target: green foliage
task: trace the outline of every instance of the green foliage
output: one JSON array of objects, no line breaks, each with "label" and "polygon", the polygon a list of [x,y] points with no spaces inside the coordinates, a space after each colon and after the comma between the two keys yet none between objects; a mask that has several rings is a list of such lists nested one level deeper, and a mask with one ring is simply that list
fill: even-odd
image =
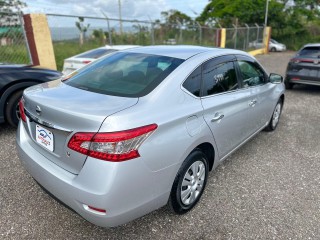
[{"label": "green foliage", "polygon": [[[263,24],[264,22],[264,17],[266,2],[266,0],[212,0],[205,8],[197,20],[204,24],[209,20],[213,21],[225,27],[232,27],[232,24],[238,25],[251,24],[256,24],[254,23]],[[283,1],[271,0],[269,3],[269,15],[274,17],[276,19],[271,19],[272,21],[277,22],[282,22],[282,11],[285,5]]]},{"label": "green foliage", "polygon": [[193,21],[192,20],[189,16],[177,10],[168,10],[170,11],[165,11],[161,12],[161,15],[164,20],[165,23],[171,25],[177,25],[175,24],[180,23],[183,25],[188,25],[192,24]]},{"label": "green foliage", "polygon": [[0,12],[8,12],[19,11],[19,9],[26,6],[26,3],[22,2],[24,1],[16,0],[0,0]]},{"label": "green foliage", "polygon": [[[319,41],[319,34],[313,30],[318,29],[319,24],[318,20],[320,16],[319,10],[320,0],[296,0],[292,1],[286,0],[269,0],[268,19],[268,26],[272,26],[272,37],[287,44],[289,48],[296,50],[306,43],[311,42]],[[266,0],[211,0],[197,19],[199,21],[204,25],[209,25],[213,23],[215,26],[230,27],[234,25],[242,25],[247,24],[252,25],[256,23],[260,25],[264,25],[266,5]],[[293,3],[290,7],[289,3]]]},{"label": "green foliage", "polygon": [[24,64],[29,63],[29,60],[27,51],[24,45],[7,45],[5,46],[0,46],[0,63],[11,63]]}]

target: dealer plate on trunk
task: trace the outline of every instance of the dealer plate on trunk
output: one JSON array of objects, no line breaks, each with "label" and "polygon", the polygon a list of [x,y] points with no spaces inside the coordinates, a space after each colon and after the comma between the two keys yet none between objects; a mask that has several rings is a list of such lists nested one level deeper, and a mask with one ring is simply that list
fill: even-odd
[{"label": "dealer plate on trunk", "polygon": [[36,125],[36,139],[37,143],[38,143],[45,148],[53,152],[54,141],[54,137],[51,131],[48,130],[39,125]]}]

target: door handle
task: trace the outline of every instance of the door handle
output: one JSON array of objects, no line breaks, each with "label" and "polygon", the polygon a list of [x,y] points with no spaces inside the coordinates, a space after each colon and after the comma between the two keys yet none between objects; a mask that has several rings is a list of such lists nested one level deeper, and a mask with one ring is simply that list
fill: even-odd
[{"label": "door handle", "polygon": [[215,115],[211,120],[211,122],[213,122],[221,120],[224,116],[224,115],[220,113],[216,113]]},{"label": "door handle", "polygon": [[251,107],[254,107],[257,102],[257,100],[255,99],[251,101],[250,101],[248,105]]}]

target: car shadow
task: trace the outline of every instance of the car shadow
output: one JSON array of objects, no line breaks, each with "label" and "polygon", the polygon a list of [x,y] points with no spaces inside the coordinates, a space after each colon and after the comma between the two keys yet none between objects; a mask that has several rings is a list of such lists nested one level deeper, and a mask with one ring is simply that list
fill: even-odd
[{"label": "car shadow", "polygon": [[320,86],[304,85],[296,84],[296,86],[295,84],[291,90],[286,90],[289,91],[290,91],[298,93],[302,93],[315,94],[319,94],[320,92]]},{"label": "car shadow", "polygon": [[13,127],[6,123],[2,123],[1,125],[0,123],[0,135],[2,135],[10,133],[14,133],[16,130],[17,129]]}]

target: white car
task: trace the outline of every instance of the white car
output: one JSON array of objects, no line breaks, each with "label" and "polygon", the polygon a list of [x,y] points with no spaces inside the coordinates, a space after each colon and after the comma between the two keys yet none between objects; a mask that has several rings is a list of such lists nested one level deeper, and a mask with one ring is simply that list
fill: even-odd
[{"label": "white car", "polygon": [[138,47],[138,45],[117,45],[109,46],[111,45],[106,45],[106,46],[87,51],[85,52],[69,58],[65,59],[64,62],[62,73],[65,75],[67,75],[76,70],[81,68],[90,63],[96,60],[101,57],[116,51],[128,49],[136,47]]},{"label": "white car", "polygon": [[[270,39],[269,44],[269,51],[273,52],[280,51],[278,52],[286,51],[286,45],[280,43],[273,39]],[[263,39],[259,39],[249,43],[249,47],[252,48],[258,49],[263,48]]]}]

